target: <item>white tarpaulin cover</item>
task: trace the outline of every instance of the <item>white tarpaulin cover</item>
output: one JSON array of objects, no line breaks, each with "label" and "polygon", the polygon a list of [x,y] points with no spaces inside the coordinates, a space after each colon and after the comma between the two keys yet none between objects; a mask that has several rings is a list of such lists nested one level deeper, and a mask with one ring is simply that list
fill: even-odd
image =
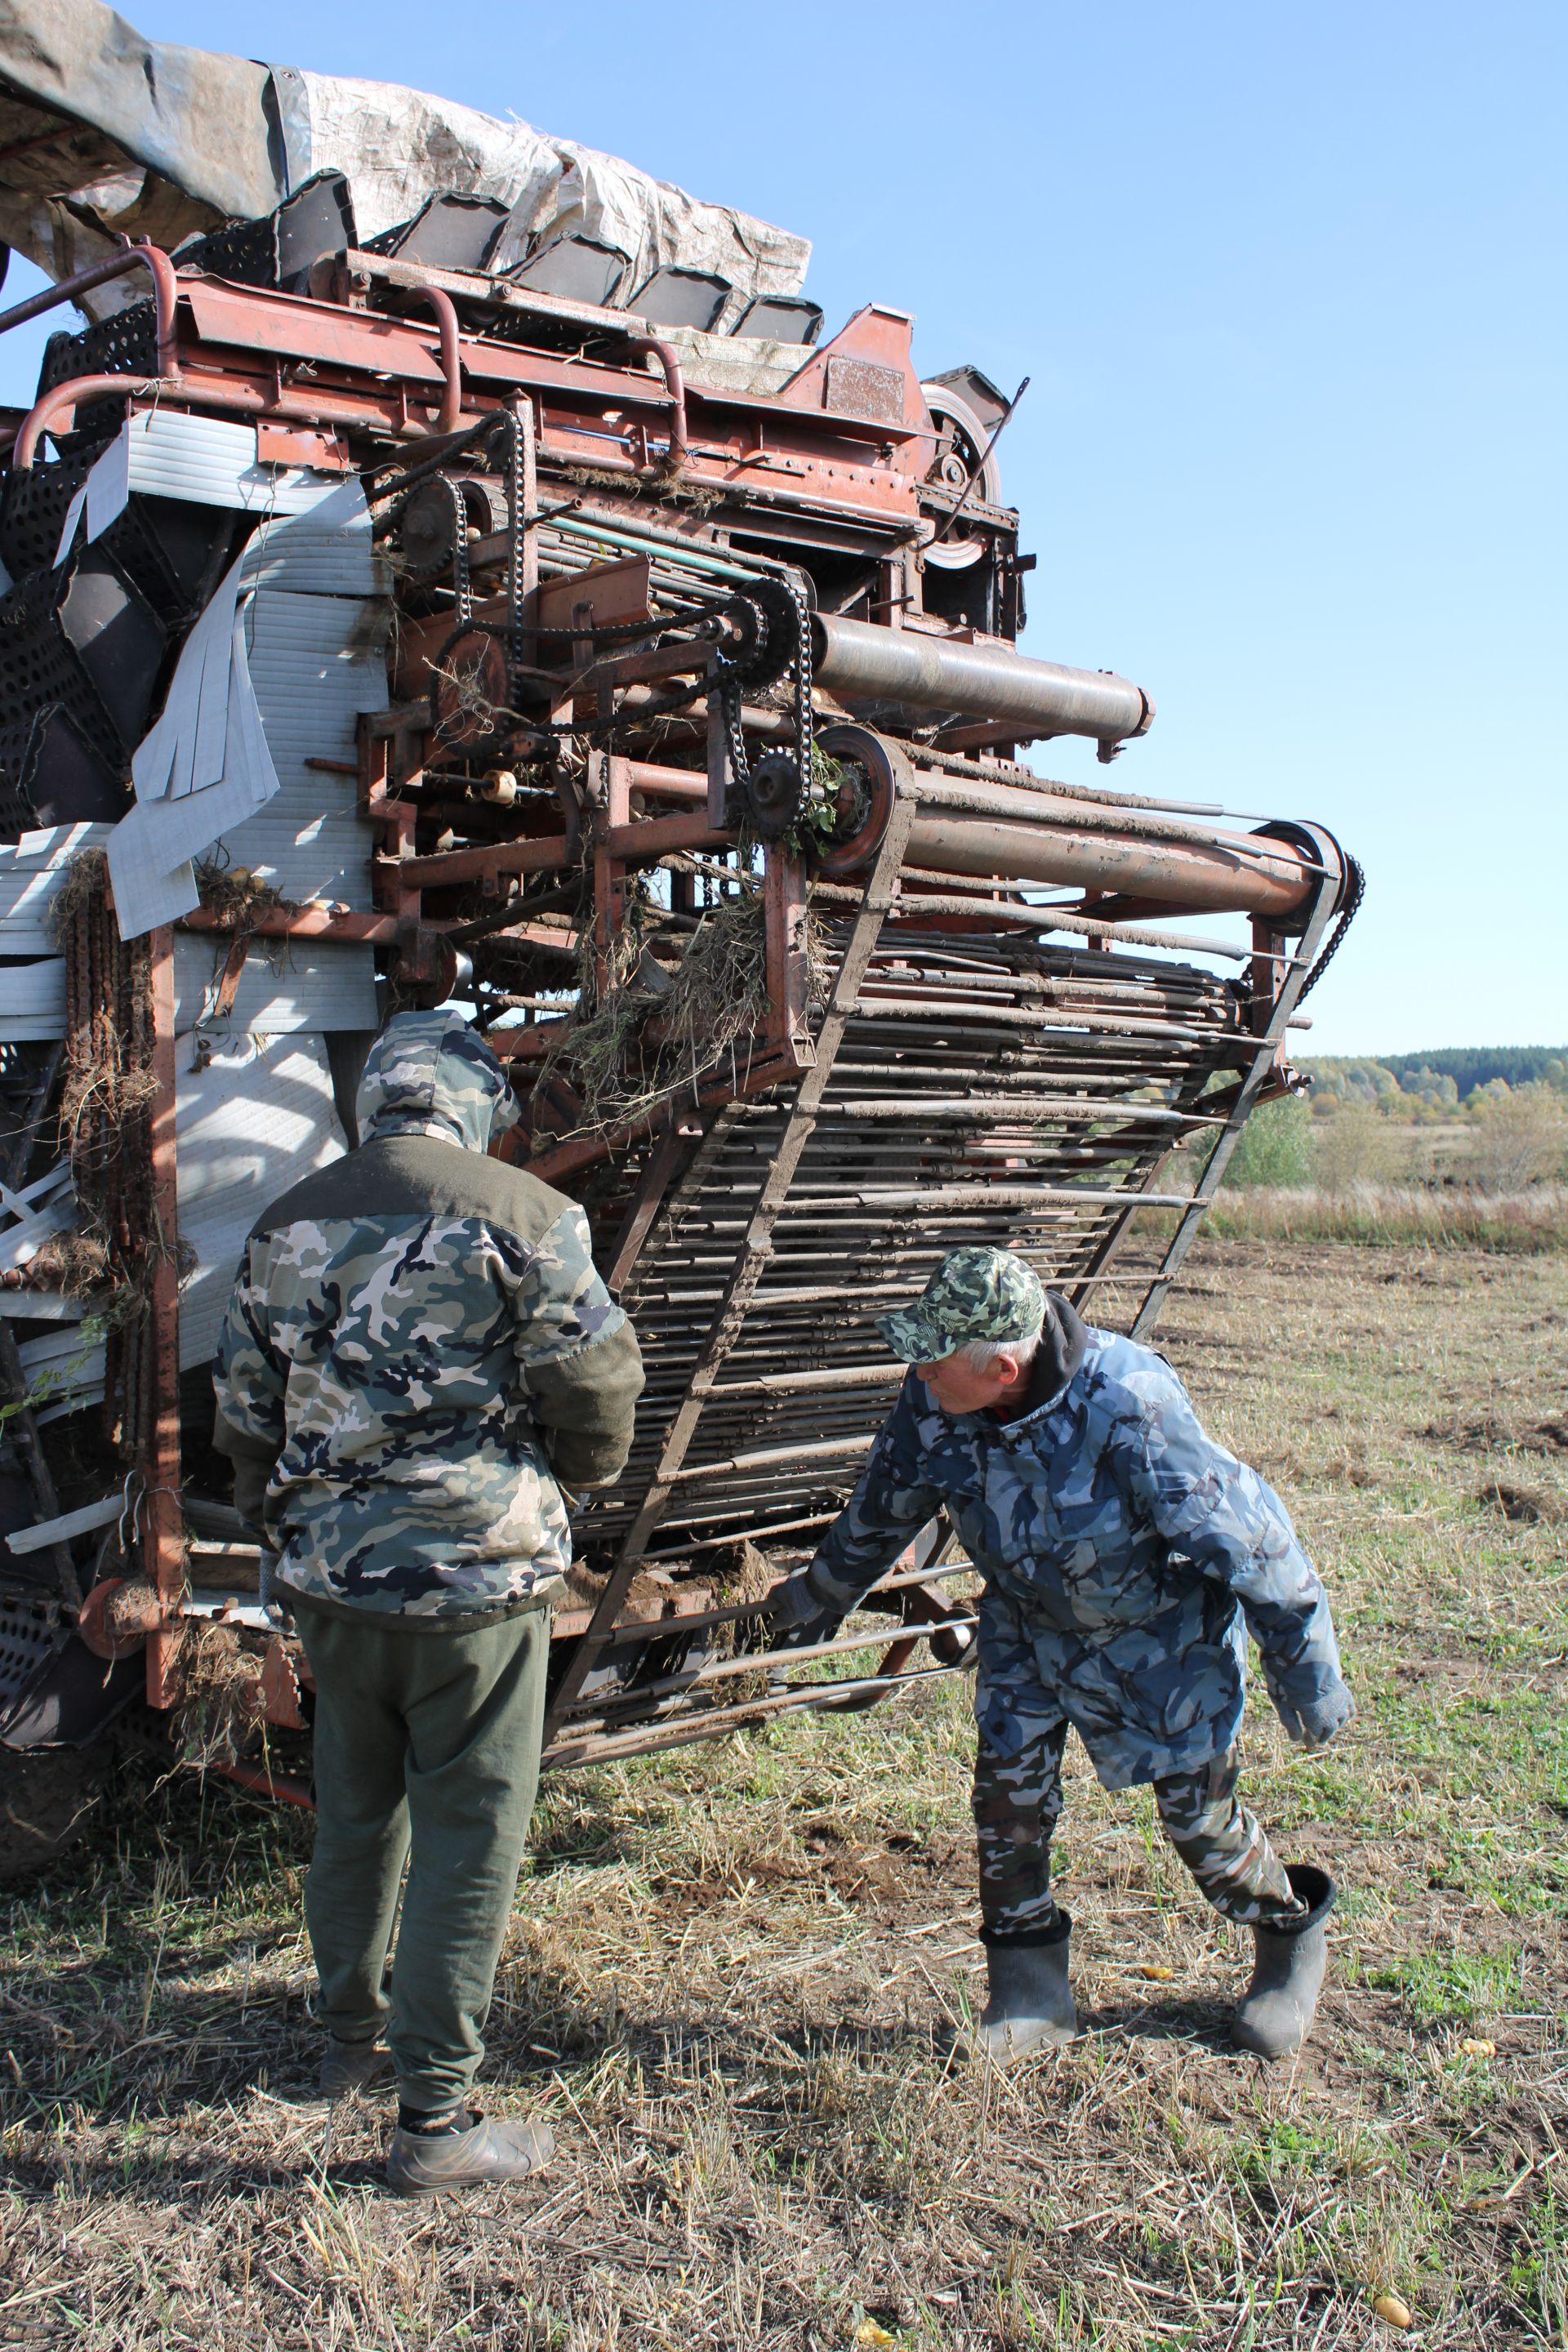
[{"label": "white tarpaulin cover", "polygon": [[[498,263],[522,257],[531,237],[577,233],[619,247],[633,257],[632,288],[664,265],[715,272],[731,279],[742,296],[798,292],[809,256],[809,242],[726,206],[704,203],[611,155],[435,97],[374,80],[329,77],[146,39],[101,0],[0,0],[0,235],[56,279],[110,254],[116,235],[145,236],[166,247],[227,220],[262,217],[316,172],[338,169],[350,180],[359,236],[364,238],[411,216],[432,194],[447,192],[493,196],[511,207]],[[88,297],[95,317],[145,295],[136,274]]]}]

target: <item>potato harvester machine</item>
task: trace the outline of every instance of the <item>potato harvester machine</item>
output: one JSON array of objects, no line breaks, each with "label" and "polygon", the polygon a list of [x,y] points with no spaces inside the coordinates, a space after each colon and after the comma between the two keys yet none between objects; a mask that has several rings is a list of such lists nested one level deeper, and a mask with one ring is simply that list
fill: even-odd
[{"label": "potato harvester machine", "polygon": [[[357,1070],[389,1008],[468,1004],[510,1070],[524,1115],[500,1149],[584,1204],[603,1269],[639,1330],[648,1377],[626,1475],[577,1511],[572,1590],[554,1617],[546,1761],[580,1766],[916,1689],[962,1661],[971,1622],[942,1530],[928,1528],[846,1633],[818,1652],[770,1655],[764,1600],[846,1498],[899,1379],[872,1328],[961,1243],[1016,1247],[1089,1316],[1148,1334],[1252,1107],[1289,1085],[1287,1031],[1360,892],[1355,867],[1327,832],[1045,777],[1019,755],[1058,735],[1092,739],[1108,765],[1154,715],[1138,686],[1020,654],[1027,571],[994,446],[1012,404],[973,366],[921,381],[904,311],[869,304],[826,341],[805,299],[666,260],[645,280],[603,237],[534,230],[498,258],[503,201],[438,188],[411,217],[367,234],[350,174],[321,171],[258,216],[225,218],[173,246],[121,239],[0,320],[96,302],[96,323],[50,340],[36,403],[6,420],[0,497],[0,1706],[5,1867],[58,1845],[116,1740],[161,1741],[254,1790],[308,1803],[309,1675],[210,1447],[212,1344],[243,1236],[264,1202],[351,1142]],[[1118,1257],[1142,1213],[1141,1272]]]}]

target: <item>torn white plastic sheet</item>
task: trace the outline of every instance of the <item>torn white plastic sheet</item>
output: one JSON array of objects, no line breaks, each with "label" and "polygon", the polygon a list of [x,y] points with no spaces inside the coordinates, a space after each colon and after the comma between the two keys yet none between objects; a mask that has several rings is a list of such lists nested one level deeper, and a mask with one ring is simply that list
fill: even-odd
[{"label": "torn white plastic sheet", "polygon": [[161,716],[137,750],[132,767],[137,803],[113,830],[107,849],[117,917],[122,938],[132,939],[195,908],[200,898],[191,861],[276,794],[279,784],[249,677],[244,607],[239,599],[243,557],[231,568],[185,641]]},{"label": "torn white plastic sheet", "polygon": [[[359,481],[258,464],[254,426],[153,411],[128,423],[118,466],[132,490],[228,507],[257,517],[257,527],[184,646],[163,712],[134,755],[136,804],[111,838],[110,866],[121,929],[128,938],[191,911],[200,901],[193,862],[208,851],[251,869],[293,900],[326,898],[367,907],[374,833],[358,814],[353,781],[307,766],[310,760],[353,758],[359,713],[385,705],[386,567],[374,549],[371,516]],[[360,1026],[374,962],[369,949],[321,948],[323,974],[338,957],[354,1001],[347,1025]],[[263,1003],[241,983],[255,1018],[279,997],[262,972]],[[186,1003],[202,986],[188,953],[180,977]],[[284,1026],[316,1025],[311,1004],[301,1000]],[[84,495],[80,516],[90,532],[95,509]]]},{"label": "torn white plastic sheet", "polygon": [[[251,817],[224,833],[220,854],[298,902],[321,898],[367,910],[372,906],[371,870],[375,832],[360,812],[354,778],[307,764],[312,761],[354,761],[360,714],[384,708],[387,693],[384,637],[387,610],[380,600],[346,598],[263,588],[253,598],[249,614],[248,672],[281,790]],[[374,961],[369,947],[314,942],[309,951],[364,975],[367,983]],[[358,1016],[343,1023],[310,1022],[311,1026],[362,1025]]]},{"label": "torn white plastic sheet", "polygon": [[237,1035],[217,1043],[195,1068],[191,1053],[181,1047],[176,1082],[176,1157],[180,1237],[195,1251],[197,1264],[182,1285],[180,1303],[180,1360],[183,1368],[212,1360],[245,1237],[261,1211],[295,1182],[342,1155],[347,1146],[337,1115],[327,1047],[320,1034],[287,1038]]}]

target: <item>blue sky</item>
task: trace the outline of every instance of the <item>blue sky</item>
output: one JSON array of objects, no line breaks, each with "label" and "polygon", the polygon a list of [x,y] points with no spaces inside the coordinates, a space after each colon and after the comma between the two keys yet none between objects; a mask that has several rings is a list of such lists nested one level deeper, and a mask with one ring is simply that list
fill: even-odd
[{"label": "blue sky", "polygon": [[[804,232],[816,246],[808,286],[834,323],[868,298],[915,310],[918,360],[928,373],[973,360],[1005,388],[1034,379],[1002,448],[1004,487],[1037,552],[1027,646],[1041,656],[1129,674],[1160,706],[1152,734],[1119,762],[1117,784],[1327,822],[1368,867],[1367,907],[1315,999],[1309,1051],[1357,1053],[1568,1038],[1568,819],[1564,815],[1564,94],[1568,15],[1560,5],[878,5],[805,0],[782,12],[687,0],[679,12],[616,0],[558,15],[340,0],[328,11],[288,0],[132,0],[126,12],[150,36],[415,85],[622,153],[646,169]],[[37,339],[0,345],[0,400],[30,394]],[[1087,746],[1050,745],[1034,755],[1047,773],[1101,775]]]}]

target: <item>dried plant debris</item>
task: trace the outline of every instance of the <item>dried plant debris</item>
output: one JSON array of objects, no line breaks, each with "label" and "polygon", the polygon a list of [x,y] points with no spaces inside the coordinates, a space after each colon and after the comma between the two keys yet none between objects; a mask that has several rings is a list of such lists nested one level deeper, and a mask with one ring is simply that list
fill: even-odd
[{"label": "dried plant debris", "polygon": [[213,858],[196,862],[195,873],[202,907],[226,929],[240,933],[253,929],[259,919],[273,913],[289,914],[298,911],[298,903],[247,867],[231,866]]},{"label": "dried plant debris", "polygon": [[[633,901],[607,971],[598,974],[592,935],[583,935],[579,1001],[541,1064],[536,1087],[542,1097],[552,1075],[566,1076],[581,1108],[572,1134],[602,1133],[647,1119],[665,1103],[697,1096],[704,1080],[722,1072],[737,1086],[768,1013],[762,903],[755,890],[742,890],[705,910],[689,934],[661,929],[662,909],[643,895]],[[808,955],[808,972],[820,976],[821,958]]]}]

